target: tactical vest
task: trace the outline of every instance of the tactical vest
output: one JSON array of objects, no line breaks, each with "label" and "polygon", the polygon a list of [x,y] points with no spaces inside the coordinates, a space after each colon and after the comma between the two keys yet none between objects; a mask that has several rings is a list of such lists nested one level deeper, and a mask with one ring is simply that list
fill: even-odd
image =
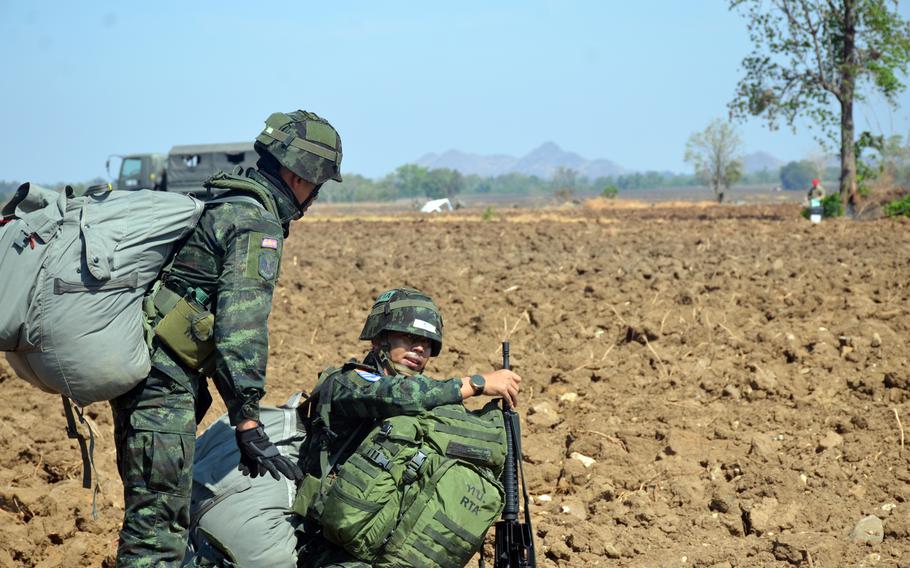
[{"label": "tactical vest", "polygon": [[469,412],[460,404],[440,406],[416,416],[394,416],[373,425],[361,442],[355,433],[350,439],[359,441],[358,447],[342,464],[330,463],[326,441],[330,435],[329,410],[331,396],[333,378],[339,370],[330,370],[323,374],[315,399],[310,399],[303,410],[310,413],[311,432],[316,438],[308,451],[320,451],[321,478],[309,474],[303,481],[294,505],[295,512],[318,522],[325,538],[359,559],[376,567],[411,566],[449,568],[462,568],[481,547],[487,530],[502,513],[504,495],[499,479],[505,459],[506,437],[501,410],[493,403],[476,412]]}]

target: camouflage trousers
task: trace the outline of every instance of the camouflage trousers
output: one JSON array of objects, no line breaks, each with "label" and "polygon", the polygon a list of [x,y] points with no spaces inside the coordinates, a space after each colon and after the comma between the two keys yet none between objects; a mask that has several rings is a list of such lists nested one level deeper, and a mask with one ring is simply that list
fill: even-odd
[{"label": "camouflage trousers", "polygon": [[118,470],[124,486],[124,513],[116,564],[118,568],[180,566],[187,546],[196,424],[195,407],[195,385],[183,385],[173,379],[165,372],[168,364],[175,365],[168,356],[153,358],[155,365],[146,379],[129,392],[111,401],[114,420]]}]

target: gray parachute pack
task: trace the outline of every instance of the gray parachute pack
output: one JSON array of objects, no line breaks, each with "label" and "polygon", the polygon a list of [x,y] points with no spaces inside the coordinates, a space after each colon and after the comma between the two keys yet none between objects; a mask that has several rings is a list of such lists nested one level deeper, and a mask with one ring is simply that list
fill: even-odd
[{"label": "gray parachute pack", "polygon": [[0,313],[0,346],[17,375],[45,391],[64,395],[81,406],[122,395],[144,379],[151,368],[142,298],[167,262],[175,244],[187,235],[202,215],[204,203],[185,195],[147,190],[129,191],[109,190],[109,185],[77,197],[70,188],[60,192],[25,183],[2,209],[3,223],[0,227],[0,293],[4,306]]},{"label": "gray parachute pack", "polygon": [[[203,432],[196,442],[192,488],[190,540],[183,566],[208,567],[228,567],[267,566],[271,568],[293,568],[297,566],[296,529],[302,519],[291,512],[297,489],[295,482],[284,477],[277,481],[269,475],[253,478],[242,474],[237,467],[240,458],[234,432],[226,414]],[[268,436],[282,454],[296,463],[306,434],[296,412],[303,393],[297,393],[282,406],[260,408],[260,420]]]}]

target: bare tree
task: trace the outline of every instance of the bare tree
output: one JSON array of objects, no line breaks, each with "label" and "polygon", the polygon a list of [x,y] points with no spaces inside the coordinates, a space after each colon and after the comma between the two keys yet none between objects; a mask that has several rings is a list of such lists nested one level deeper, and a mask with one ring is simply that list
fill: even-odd
[{"label": "bare tree", "polygon": [[740,137],[735,129],[731,124],[720,119],[715,119],[702,131],[694,133],[689,137],[686,146],[684,159],[694,166],[695,174],[705,183],[711,186],[719,203],[723,202],[726,190],[742,177],[742,164],[739,154],[741,143]]}]

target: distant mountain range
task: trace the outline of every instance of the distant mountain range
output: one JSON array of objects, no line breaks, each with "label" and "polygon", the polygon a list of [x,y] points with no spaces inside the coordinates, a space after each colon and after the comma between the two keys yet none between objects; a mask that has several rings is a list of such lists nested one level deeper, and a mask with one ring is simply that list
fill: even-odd
[{"label": "distant mountain range", "polygon": [[588,160],[573,152],[565,151],[553,142],[547,142],[521,157],[515,157],[501,154],[491,155],[470,154],[456,150],[450,150],[440,154],[430,153],[423,156],[413,163],[431,169],[443,168],[454,169],[466,175],[477,175],[485,177],[491,177],[509,173],[518,173],[550,179],[559,167],[565,167],[576,171],[579,175],[593,179],[600,177],[617,176],[628,171],[610,160],[602,159]]},{"label": "distant mountain range", "polygon": [[767,152],[759,151],[746,155],[742,157],[743,165],[743,171],[747,174],[756,173],[765,170],[772,172],[776,171],[786,163]]},{"label": "distant mountain range", "polygon": [[[483,177],[493,177],[509,173],[520,173],[526,175],[533,175],[544,179],[551,178],[559,167],[571,168],[581,176],[593,179],[604,177],[617,176],[632,172],[608,159],[587,159],[574,152],[564,150],[552,142],[546,142],[521,157],[499,154],[485,155],[468,153],[457,150],[449,150],[440,154],[429,153],[416,160],[415,164],[430,169],[439,169],[444,168],[456,170],[465,175],[477,175]],[[760,172],[765,169],[775,171],[783,165],[783,161],[765,152],[756,152],[743,156],[744,173]]]}]

